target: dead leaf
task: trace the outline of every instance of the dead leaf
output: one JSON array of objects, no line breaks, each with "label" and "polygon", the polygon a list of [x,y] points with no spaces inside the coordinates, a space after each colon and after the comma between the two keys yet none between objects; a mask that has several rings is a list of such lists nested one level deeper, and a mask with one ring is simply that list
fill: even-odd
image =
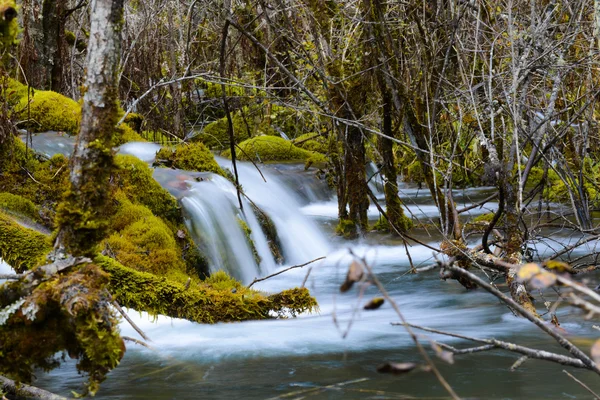
[{"label": "dead leaf", "polygon": [[415,369],[418,365],[415,363],[397,363],[387,362],[377,367],[377,372],[382,373],[401,374],[409,372]]},{"label": "dead leaf", "polygon": [[364,268],[362,264],[355,260],[350,264],[348,271],[345,282],[341,285],[340,290],[342,293],[346,292],[351,289],[354,283],[360,281],[364,274]]},{"label": "dead leaf", "polygon": [[600,364],[600,339],[598,339],[593,345],[591,348],[590,353],[591,357],[596,364]]},{"label": "dead leaf", "polygon": [[385,301],[384,299],[379,297],[376,297],[371,300],[363,307],[365,311],[366,310],[375,310],[379,308],[383,305]]},{"label": "dead leaf", "polygon": [[529,264],[522,265],[519,269],[517,273],[517,277],[520,281],[524,282],[528,281],[536,275],[540,273],[542,270],[538,264],[534,263],[527,263]]}]

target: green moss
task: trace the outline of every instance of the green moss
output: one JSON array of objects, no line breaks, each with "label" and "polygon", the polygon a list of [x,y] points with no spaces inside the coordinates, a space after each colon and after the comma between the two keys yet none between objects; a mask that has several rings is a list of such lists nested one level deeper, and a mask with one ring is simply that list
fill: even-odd
[{"label": "green moss", "polygon": [[[239,144],[239,149],[236,149],[236,155],[241,160],[252,160],[261,162],[276,161],[309,160],[309,158],[314,162],[326,162],[326,158],[322,155],[318,153],[304,150],[295,146],[290,142],[282,138],[273,136],[260,136],[245,141]],[[223,154],[229,158],[230,153],[227,151]]]},{"label": "green moss", "polygon": [[6,214],[0,211],[0,256],[19,273],[32,268],[40,263],[51,249],[51,244],[48,237],[34,230],[21,226]]},{"label": "green moss", "polygon": [[142,126],[144,121],[144,117],[142,115],[135,113],[129,113],[126,117],[124,121],[127,124],[132,128],[135,132],[140,133],[142,132]]},{"label": "green moss", "polygon": [[[230,143],[227,119],[224,117],[209,124],[203,129],[202,133],[195,137],[195,139],[200,141],[210,148],[223,149],[228,149]],[[240,113],[238,112],[232,114],[232,119],[234,130],[234,136],[236,143],[247,139],[251,136],[251,131]]]},{"label": "green moss", "polygon": [[95,265],[85,265],[70,272],[62,274],[55,274],[45,279],[37,287],[25,289],[26,283],[16,281],[0,286],[0,309],[15,304],[15,298],[23,298],[24,304],[16,303],[16,310],[0,327],[0,356],[3,361],[0,365],[0,374],[8,376],[20,382],[30,382],[34,377],[35,369],[49,371],[60,366],[67,356],[78,360],[77,367],[79,372],[89,377],[84,394],[95,394],[108,372],[118,365],[125,351],[125,346],[119,334],[118,319],[110,304],[110,298],[106,289],[109,281],[109,276]]},{"label": "green moss", "polygon": [[478,216],[470,220],[465,224],[464,228],[466,232],[483,231],[490,224],[494,217],[495,213],[485,213]]},{"label": "green moss", "polygon": [[328,153],[329,147],[328,140],[324,137],[316,133],[308,133],[300,136],[294,139],[293,142],[296,146],[305,150],[316,152],[323,154]]},{"label": "green moss", "polygon": [[352,221],[347,219],[340,219],[336,228],[336,234],[343,237],[347,239],[353,239],[357,237],[358,233],[356,224]]},{"label": "green moss", "polygon": [[207,147],[202,143],[194,143],[190,144],[181,144],[171,148],[162,148],[157,154],[157,160],[168,163],[168,166],[179,169],[203,172],[212,172],[220,175],[226,177],[225,173],[217,163],[213,155]]},{"label": "green moss", "polygon": [[0,193],[0,211],[6,211],[13,212],[27,217],[37,222],[40,222],[40,217],[38,207],[34,203],[27,199],[21,196],[8,193]]},{"label": "green moss", "polygon": [[87,48],[87,43],[85,39],[81,38],[77,38],[74,32],[67,30],[65,30],[65,39],[68,44],[72,47],[75,46],[78,51],[82,52],[86,50]]},{"label": "green moss", "polygon": [[132,142],[146,142],[146,139],[145,139],[129,125],[126,122],[115,129],[115,133],[113,139],[113,143],[115,146],[119,146],[125,143]]},{"label": "green moss", "polygon": [[222,272],[218,272],[199,284],[193,284],[188,288],[183,284],[128,268],[107,257],[99,256],[95,262],[111,275],[110,291],[121,305],[141,311],[146,311],[153,315],[161,314],[177,318],[182,318],[197,322],[206,323],[227,322],[270,318],[270,311],[282,315],[288,312],[294,315],[299,313],[317,311],[317,303],[305,288],[293,289],[269,296],[263,293],[247,288]]},{"label": "green moss", "polygon": [[117,155],[115,158],[115,163],[118,168],[115,185],[125,193],[128,199],[135,203],[139,203],[144,205],[150,209],[154,215],[160,216],[174,226],[178,225],[182,222],[182,218],[179,207],[175,198],[167,191],[161,187],[159,183],[155,181],[152,175],[152,169],[145,163],[134,156],[128,155]]},{"label": "green moss", "polygon": [[[0,10],[3,16],[0,20],[0,40],[2,52],[6,51],[12,45],[16,42],[19,31],[16,15],[17,6],[14,0],[0,0]],[[14,10],[14,13],[6,12],[10,9]],[[5,17],[10,14],[10,18]]]},{"label": "green moss", "polygon": [[[172,232],[166,224],[159,218],[152,215],[146,215],[131,223],[121,230],[110,235],[104,243],[112,256],[123,264],[142,272],[150,272],[157,275],[174,277],[178,280],[186,281],[185,265],[182,259],[181,250],[177,244]],[[138,208],[139,206],[125,206],[123,212],[133,209]]]},{"label": "green moss", "polygon": [[75,101],[58,93],[50,91],[34,91],[33,95],[29,100],[26,95],[20,99],[18,104],[15,109],[15,117],[25,121],[22,126],[35,132],[56,131],[62,131],[73,135],[78,133],[81,116],[81,105]]},{"label": "green moss", "polygon": [[238,223],[242,229],[253,254],[256,264],[260,264],[261,260],[251,235],[252,231],[245,221],[240,218],[237,218]]}]

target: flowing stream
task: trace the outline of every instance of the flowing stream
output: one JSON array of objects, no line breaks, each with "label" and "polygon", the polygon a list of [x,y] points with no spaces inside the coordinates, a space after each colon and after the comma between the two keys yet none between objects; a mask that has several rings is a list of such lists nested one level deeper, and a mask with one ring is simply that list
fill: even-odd
[{"label": "flowing stream", "polygon": [[[208,256],[213,269],[224,268],[244,281],[322,256],[328,257],[310,266],[289,271],[255,285],[257,289],[272,292],[300,285],[304,282],[319,302],[320,313],[288,319],[206,325],[162,317],[155,319],[130,310],[130,315],[152,340],[153,350],[130,344],[120,366],[110,374],[96,397],[102,399],[263,399],[272,398],[357,399],[448,398],[432,374],[420,372],[394,376],[377,373],[376,367],[384,362],[421,362],[418,351],[403,327],[391,325],[400,320],[388,301],[377,311],[363,311],[362,306],[379,292],[373,287],[355,288],[342,295],[339,290],[353,256],[365,258],[409,322],[481,338],[493,337],[537,348],[558,349],[547,336],[529,322],[515,316],[508,309],[482,290],[466,291],[456,281],[440,281],[435,271],[417,275],[407,274],[410,268],[403,243],[388,235],[370,233],[360,240],[344,241],[334,235],[337,204],[332,192],[310,172],[295,164],[260,165],[262,176],[252,164],[239,163],[240,181],[248,198],[243,198],[244,213],[240,212],[235,189],[226,179],[212,174],[156,169],[155,178],[180,200],[184,208],[188,225],[196,240]],[[454,366],[435,361],[443,374],[462,398],[509,399],[588,399],[588,393],[564,374],[559,365],[529,360],[514,373],[509,369],[519,356],[499,351],[457,356]],[[74,362],[68,361],[64,366],[48,374],[39,372],[36,385],[62,395],[79,390],[82,378],[76,374]],[[408,211],[425,223],[439,215],[427,191],[401,184],[401,195]],[[582,322],[581,316],[562,311],[558,315],[567,336],[587,351],[594,340],[593,322]],[[285,265],[280,265],[270,252],[268,236],[260,229],[259,216],[250,203],[264,210],[276,227]],[[489,195],[489,187],[455,192],[459,207],[470,204]],[[416,267],[432,264],[432,251],[424,246],[415,245],[408,247]],[[412,233],[423,241],[438,247],[441,235],[432,230],[418,229]],[[567,369],[595,390],[600,392],[600,382],[593,373]],[[148,162],[148,144],[131,144],[121,151],[139,155]],[[558,232],[553,237],[559,245],[574,242],[578,239]],[[253,250],[238,220],[244,220],[252,232]],[[541,242],[535,249],[540,257],[554,250]],[[444,342],[460,347],[470,347],[470,343],[444,338]],[[472,214],[489,212],[497,207],[491,203],[484,208],[471,210]],[[123,335],[138,337],[129,325],[122,323]],[[590,242],[580,253],[588,252],[598,243]],[[441,337],[419,336],[427,349],[428,339]],[[374,220],[380,216],[373,208],[368,216]],[[217,158],[222,166],[229,167],[230,161]],[[591,287],[597,285],[597,277],[592,277]]]}]

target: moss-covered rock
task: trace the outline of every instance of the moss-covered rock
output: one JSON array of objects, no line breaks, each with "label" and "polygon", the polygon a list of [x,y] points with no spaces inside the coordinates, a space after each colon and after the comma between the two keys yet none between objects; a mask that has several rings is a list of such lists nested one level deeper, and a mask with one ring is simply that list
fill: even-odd
[{"label": "moss-covered rock", "polygon": [[81,116],[81,105],[75,101],[58,93],[50,91],[42,91],[36,90],[30,99],[26,96],[21,97],[15,109],[15,117],[23,121],[22,126],[34,132],[61,131],[74,135],[78,133]]},{"label": "moss-covered rock", "polygon": [[157,160],[170,166],[178,169],[202,172],[212,172],[220,175],[226,177],[225,173],[215,160],[214,156],[206,146],[202,143],[192,143],[190,144],[181,144],[174,147],[163,147],[157,154]]},{"label": "moss-covered rock", "polygon": [[[322,154],[302,149],[296,146],[291,142],[279,137],[273,136],[260,136],[245,141],[239,144],[239,148],[236,151],[236,156],[241,160],[251,160],[260,162],[277,161],[297,161],[302,160],[306,161],[310,159],[313,162],[326,162],[326,158]],[[222,154],[227,157],[231,156],[230,151],[226,151]]]},{"label": "moss-covered rock", "polygon": [[168,276],[172,279],[185,282],[187,276],[180,248],[171,229],[158,217],[154,216],[150,210],[144,206],[132,203],[121,195],[120,205],[110,225],[116,230],[103,243],[107,252],[121,263],[142,272],[149,272],[161,276]]},{"label": "moss-covered rock", "polygon": [[327,139],[317,133],[309,133],[296,137],[293,141],[294,145],[305,150],[316,152],[323,154],[328,153],[329,145]]},{"label": "moss-covered rock", "polygon": [[115,155],[115,161],[118,171],[115,177],[116,181],[116,186],[125,193],[128,199],[134,203],[142,204],[149,208],[155,216],[160,216],[167,221],[171,222],[173,226],[179,225],[182,221],[182,217],[179,206],[175,198],[167,191],[161,187],[159,183],[155,181],[152,175],[152,170],[146,163],[131,155]]},{"label": "moss-covered rock", "polygon": [[218,272],[200,283],[189,286],[147,273],[139,272],[126,267],[107,257],[100,256],[94,261],[111,275],[110,290],[118,302],[124,306],[155,315],[161,314],[177,318],[182,318],[197,322],[206,323],[227,322],[270,318],[271,311],[283,315],[287,313],[295,314],[317,311],[317,303],[305,288],[287,290],[278,294],[269,296],[261,292],[249,289],[223,272]]},{"label": "moss-covered rock", "polygon": [[0,256],[19,273],[30,269],[42,262],[51,249],[51,244],[48,237],[32,229],[26,228],[20,225],[8,215],[0,211]]},{"label": "moss-covered rock", "polygon": [[358,232],[356,224],[352,221],[347,219],[340,219],[336,227],[335,231],[338,236],[341,236],[347,239],[353,239],[358,236]]},{"label": "moss-covered rock", "polygon": [[[200,141],[210,148],[219,149],[225,149],[229,148],[230,142],[227,119],[223,117],[207,125],[198,136],[193,139]],[[251,137],[252,131],[248,124],[239,112],[232,113],[232,120],[233,124],[235,141],[238,143]]]},{"label": "moss-covered rock", "polygon": [[0,211],[6,211],[14,213],[25,216],[37,222],[41,222],[38,207],[31,201],[21,196],[8,193],[0,193]]}]

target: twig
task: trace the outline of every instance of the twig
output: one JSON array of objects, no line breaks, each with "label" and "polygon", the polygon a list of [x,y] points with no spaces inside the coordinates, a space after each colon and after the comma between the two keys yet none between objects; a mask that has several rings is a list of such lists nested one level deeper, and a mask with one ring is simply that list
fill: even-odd
[{"label": "twig", "polygon": [[11,280],[18,280],[24,277],[24,274],[0,274],[0,279]]},{"label": "twig", "polygon": [[[488,339],[471,337],[463,335],[411,324],[409,324],[410,327],[428,332],[446,336],[454,337],[466,340],[482,343],[513,352],[528,356],[530,358],[538,359],[555,362],[564,365],[579,368],[589,368],[581,360],[542,350],[533,349],[512,343],[502,341],[495,339]],[[401,323],[390,323],[393,325],[404,325]]]},{"label": "twig", "polygon": [[292,269],[300,268],[326,258],[327,257],[323,256],[310,261],[303,264],[299,265],[292,266],[265,277],[261,278],[255,278],[247,287],[249,288],[258,282],[263,281],[272,277],[279,275]]},{"label": "twig", "polygon": [[415,333],[412,331],[411,326],[404,317],[395,301],[391,297],[379,279],[377,278],[369,264],[362,260],[363,264],[368,271],[371,278],[383,296],[392,306],[392,307],[402,322],[402,324],[412,339],[421,355],[440,383],[453,399],[461,399],[459,397],[441,374],[419,341]]},{"label": "twig", "polygon": [[446,265],[445,268],[472,281],[501,300],[515,310],[557,341],[559,345],[571,353],[575,357],[583,362],[587,368],[600,375],[600,368],[584,353],[567,339],[548,326],[541,320],[535,316],[518,303],[505,295],[497,289],[470,272],[462,268],[451,265]]},{"label": "twig", "polygon": [[585,389],[591,394],[595,397],[596,400],[600,400],[600,396],[597,394],[592,390],[585,384],[581,381],[576,378],[571,374],[565,370],[563,370],[564,373],[580,385]]},{"label": "twig", "polygon": [[529,358],[528,356],[522,356],[511,366],[510,371],[513,372],[517,370],[520,366],[526,362]]},{"label": "twig", "polygon": [[339,388],[347,385],[364,382],[370,380],[367,378],[360,378],[353,380],[347,381],[325,386],[320,386],[308,389],[303,389],[296,391],[290,392],[282,395],[267,399],[268,400],[277,400],[291,397],[312,392],[324,390],[329,389]]},{"label": "twig", "polygon": [[54,400],[66,400],[66,398],[36,387],[20,383],[18,383],[3,376],[0,376],[0,391],[5,392],[12,393],[20,397],[31,399]]},{"label": "twig", "polygon": [[136,331],[143,339],[147,341],[151,341],[151,339],[147,336],[145,334],[130,318],[124,311],[118,303],[113,298],[112,303],[113,305],[119,312]]},{"label": "twig", "polygon": [[129,341],[134,343],[145,347],[152,350],[156,350],[151,346],[147,344],[147,343],[137,339],[127,336],[122,336],[122,339],[126,341]]}]

